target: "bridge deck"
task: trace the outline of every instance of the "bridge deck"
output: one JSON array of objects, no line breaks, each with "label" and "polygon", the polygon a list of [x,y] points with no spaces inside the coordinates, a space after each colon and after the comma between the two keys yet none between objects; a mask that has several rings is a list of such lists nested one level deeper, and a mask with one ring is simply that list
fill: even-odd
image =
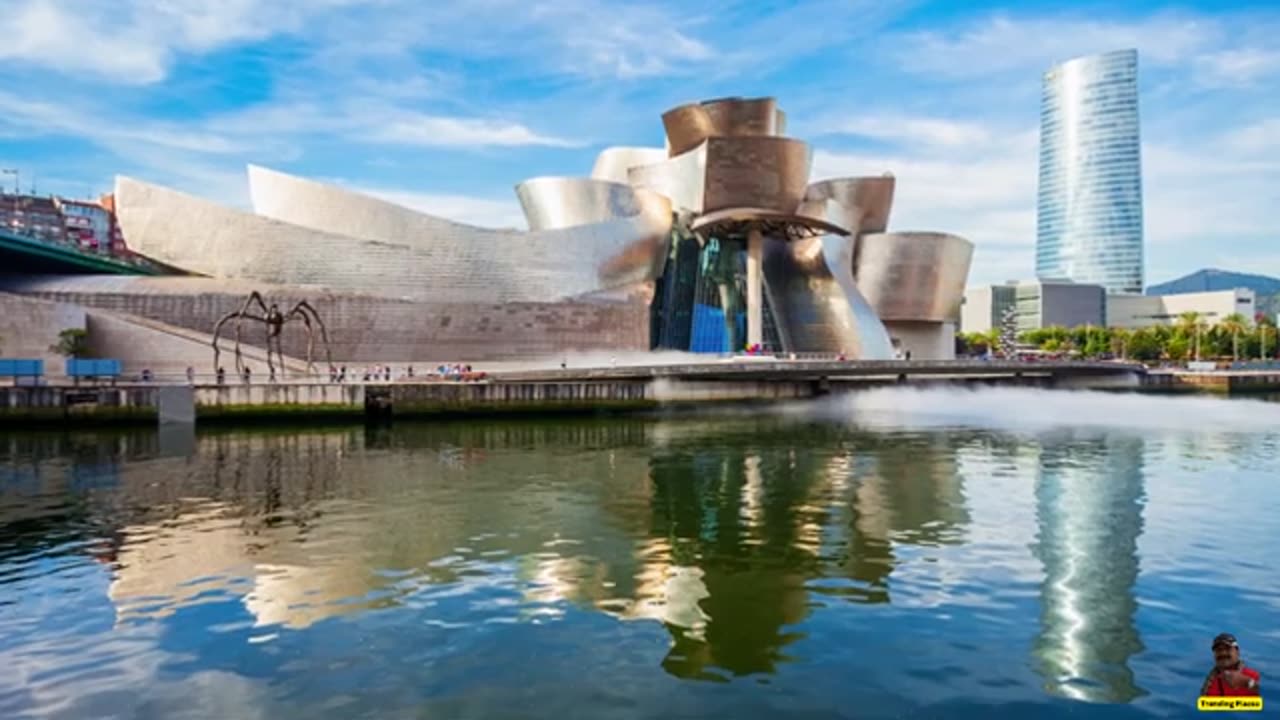
[{"label": "bridge deck", "polygon": [[119,258],[82,252],[75,248],[41,241],[0,229],[0,254],[4,259],[5,270],[11,272],[80,273],[97,273],[147,275],[161,274],[162,270],[143,262],[133,263]]}]

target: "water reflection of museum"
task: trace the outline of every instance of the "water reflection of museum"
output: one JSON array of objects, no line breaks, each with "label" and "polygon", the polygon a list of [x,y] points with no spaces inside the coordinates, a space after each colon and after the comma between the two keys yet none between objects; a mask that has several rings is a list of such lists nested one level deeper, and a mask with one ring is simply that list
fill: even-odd
[{"label": "water reflection of museum", "polygon": [[[138,614],[142,597],[172,596],[179,605],[209,587],[185,585],[192,577],[249,577],[250,589],[235,589],[256,624],[299,628],[375,604],[391,607],[435,586],[471,583],[467,562],[482,560],[491,580],[519,590],[524,613],[565,613],[591,608],[619,618],[661,620],[673,638],[662,667],[681,678],[707,678],[779,671],[814,602],[895,603],[893,578],[905,555],[912,557],[966,542],[980,476],[958,465],[966,435],[866,435],[812,426],[792,430],[751,428],[742,443],[701,436],[698,426],[627,422],[618,424],[422,430],[411,440],[393,434],[383,453],[376,435],[321,434],[268,438],[203,437],[184,486],[156,489],[126,469],[122,487],[148,505],[171,508],[196,495],[214,498],[183,507],[180,522],[141,522],[123,529],[112,596],[122,617]],[[1140,693],[1126,664],[1141,648],[1134,624],[1137,538],[1141,528],[1141,443],[1074,438],[995,448],[1036,469],[1033,556],[1041,569],[1040,616],[1029,653],[1049,692],[1087,699],[1127,700]],[[555,446],[610,449],[568,453],[573,466],[557,453],[526,450]],[[947,603],[948,584],[942,581],[932,602]],[[378,478],[378,482],[351,488],[350,477]],[[459,561],[459,547],[474,551]]]}]

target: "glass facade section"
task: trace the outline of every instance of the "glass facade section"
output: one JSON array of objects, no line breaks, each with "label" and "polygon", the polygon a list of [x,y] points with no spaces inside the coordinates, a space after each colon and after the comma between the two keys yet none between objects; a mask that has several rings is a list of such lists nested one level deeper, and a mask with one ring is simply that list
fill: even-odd
[{"label": "glass facade section", "polygon": [[1142,187],[1137,75],[1138,59],[1135,49],[1073,59],[1049,70],[1043,77],[1037,223],[1036,274],[1040,280],[1066,280],[1103,285],[1111,293],[1142,293],[1144,282]]}]

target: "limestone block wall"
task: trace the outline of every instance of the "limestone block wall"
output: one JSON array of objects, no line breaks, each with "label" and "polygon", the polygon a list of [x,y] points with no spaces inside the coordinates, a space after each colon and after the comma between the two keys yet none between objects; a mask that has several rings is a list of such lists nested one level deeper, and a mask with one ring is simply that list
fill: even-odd
[{"label": "limestone block wall", "polygon": [[885,326],[891,337],[898,341],[901,351],[911,351],[911,360],[955,360],[955,342],[956,324],[949,322],[930,322],[886,321]]},{"label": "limestone block wall", "polygon": [[[94,357],[118,359],[122,364],[122,372],[128,376],[136,376],[147,368],[160,379],[184,378],[188,367],[192,367],[204,382],[216,372],[210,336],[178,327],[167,327],[157,322],[89,310],[86,315],[90,350]],[[243,343],[241,348],[245,363],[256,377],[268,378],[265,350]],[[234,357],[229,342],[220,361],[230,375],[234,375]],[[299,374],[305,371],[305,364],[285,357],[288,371]],[[324,365],[318,365],[318,372],[326,372]]]},{"label": "limestone block wall", "polygon": [[[643,351],[649,348],[649,310],[644,302],[476,303],[428,303],[367,295],[312,292],[295,287],[258,286],[284,310],[305,299],[317,309],[328,331],[335,363],[449,362],[516,359],[575,351]],[[144,317],[208,335],[220,317],[242,307],[245,287],[204,278],[67,278],[10,283],[4,287],[27,295]],[[300,360],[306,357],[306,333],[301,323],[290,323],[283,332],[284,353]],[[262,345],[262,325],[244,323],[244,341]],[[325,360],[317,332],[316,363]],[[200,354],[201,366],[211,358]]]},{"label": "limestone block wall", "polygon": [[46,374],[63,374],[65,359],[51,352],[48,348],[57,342],[59,332],[71,328],[86,329],[86,315],[83,309],[71,304],[15,295],[7,293],[0,293],[0,356],[8,358],[44,359]]}]

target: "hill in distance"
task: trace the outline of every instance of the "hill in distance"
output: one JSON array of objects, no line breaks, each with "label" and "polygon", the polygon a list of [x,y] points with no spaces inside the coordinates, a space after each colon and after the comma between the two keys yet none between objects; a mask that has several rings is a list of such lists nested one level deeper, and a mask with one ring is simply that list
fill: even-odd
[{"label": "hill in distance", "polygon": [[1233,272],[1217,269],[1203,269],[1177,279],[1146,288],[1146,295],[1158,295],[1218,291],[1245,288],[1253,290],[1258,296],[1280,294],[1280,279],[1261,275]]}]

